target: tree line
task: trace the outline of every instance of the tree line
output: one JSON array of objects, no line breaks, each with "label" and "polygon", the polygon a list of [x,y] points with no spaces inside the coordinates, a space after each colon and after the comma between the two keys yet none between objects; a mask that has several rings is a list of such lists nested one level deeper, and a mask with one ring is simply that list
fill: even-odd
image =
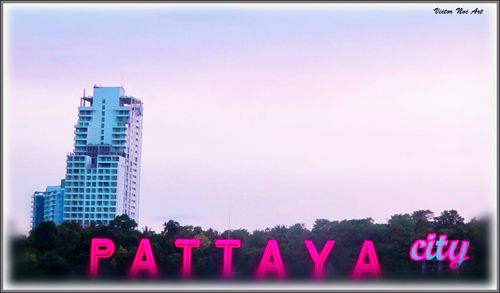
[{"label": "tree line", "polygon": [[[490,222],[489,218],[473,219],[467,222],[454,210],[447,210],[436,216],[429,210],[419,210],[409,214],[398,214],[391,216],[387,223],[375,223],[372,218],[333,221],[318,218],[310,231],[303,223],[289,226],[279,225],[272,228],[250,232],[244,229],[219,232],[210,228],[205,230],[197,226],[183,225],[171,219],[163,224],[163,230],[158,233],[147,227],[138,230],[137,223],[126,215],[117,216],[109,225],[98,225],[93,223],[86,228],[75,222],[65,222],[58,226],[51,222],[42,222],[27,235],[12,237],[11,269],[13,281],[80,279],[87,279],[90,255],[90,243],[92,238],[110,238],[115,244],[115,251],[112,257],[100,262],[100,279],[128,279],[128,273],[141,238],[149,238],[161,280],[179,280],[183,252],[173,245],[176,238],[200,238],[201,247],[192,251],[192,270],[194,279],[213,279],[218,277],[222,266],[222,250],[213,246],[214,240],[232,238],[241,239],[242,247],[233,251],[233,270],[237,279],[253,279],[268,239],[274,239],[278,241],[282,259],[289,277],[296,279],[311,279],[313,264],[303,240],[313,240],[319,252],[328,239],[335,239],[335,245],[324,266],[326,281],[348,279],[365,239],[373,241],[382,272],[381,278],[385,280],[422,279],[487,280],[489,276],[489,243]],[[434,262],[414,262],[407,255],[413,241],[426,237],[428,232],[448,235],[448,239],[466,240],[470,242],[468,254],[470,258],[461,265],[459,269],[452,272],[445,269],[438,271]]]}]

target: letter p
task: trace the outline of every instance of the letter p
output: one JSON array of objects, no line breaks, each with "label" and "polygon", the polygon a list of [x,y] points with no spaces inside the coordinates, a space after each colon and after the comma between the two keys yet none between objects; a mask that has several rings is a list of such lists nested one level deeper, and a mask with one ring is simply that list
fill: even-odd
[{"label": "letter p", "polygon": [[97,276],[98,268],[98,262],[100,258],[108,258],[112,256],[114,252],[115,248],[113,241],[109,239],[105,238],[94,238],[91,240],[90,263],[90,269],[89,271],[91,276]]}]

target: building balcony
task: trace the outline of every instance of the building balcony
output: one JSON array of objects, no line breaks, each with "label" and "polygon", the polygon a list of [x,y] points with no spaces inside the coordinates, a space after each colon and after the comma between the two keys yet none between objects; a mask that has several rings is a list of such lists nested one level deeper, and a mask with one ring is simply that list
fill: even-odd
[{"label": "building balcony", "polygon": [[80,122],[76,124],[73,126],[76,128],[88,128],[89,124],[88,122]]}]

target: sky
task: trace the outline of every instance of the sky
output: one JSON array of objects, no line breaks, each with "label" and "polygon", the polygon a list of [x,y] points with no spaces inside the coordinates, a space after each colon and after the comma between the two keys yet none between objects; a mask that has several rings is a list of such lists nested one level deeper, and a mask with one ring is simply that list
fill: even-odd
[{"label": "sky", "polygon": [[65,175],[66,153],[71,152],[79,102],[84,90],[91,95],[93,85],[124,86],[126,94],[141,98],[144,104],[140,210],[139,227],[148,226],[160,232],[163,222],[173,219],[184,225],[211,227],[221,231],[231,228],[262,229],[279,225],[303,223],[310,229],[316,219],[340,220],[371,217],[377,222],[385,222],[394,214],[430,209],[437,215],[444,210],[455,209],[467,220],[492,210],[496,205],[497,115],[496,78],[496,4],[459,4],[464,8],[484,10],[482,15],[436,15],[433,8],[456,9],[456,4],[123,4],[9,4],[4,4],[3,147],[4,162],[3,193],[5,217],[14,231],[29,231],[32,193],[50,185],[57,185]]}]

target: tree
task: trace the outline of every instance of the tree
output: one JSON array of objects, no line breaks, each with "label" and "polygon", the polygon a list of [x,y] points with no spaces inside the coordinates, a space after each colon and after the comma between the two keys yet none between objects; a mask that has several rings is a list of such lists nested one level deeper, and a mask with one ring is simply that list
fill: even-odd
[{"label": "tree", "polygon": [[123,215],[118,216],[113,220],[110,222],[109,227],[112,229],[116,229],[122,232],[126,232],[135,230],[137,227],[137,223],[127,215],[125,214],[121,214]]},{"label": "tree", "polygon": [[162,235],[166,236],[168,238],[172,238],[179,233],[180,229],[180,225],[177,221],[171,220],[168,221],[163,224],[164,228],[162,232]]},{"label": "tree", "polygon": [[444,210],[440,216],[434,218],[434,228],[437,233],[441,233],[448,234],[448,238],[464,237],[464,218],[460,216],[456,210]]},{"label": "tree", "polygon": [[32,230],[30,236],[33,240],[35,244],[35,248],[41,251],[48,251],[54,249],[56,246],[56,240],[57,228],[54,222],[50,221],[46,221],[39,224],[36,228]]},{"label": "tree", "polygon": [[154,236],[155,234],[153,230],[152,230],[147,226],[146,225],[143,229],[142,234],[143,237],[150,238]]},{"label": "tree", "polygon": [[429,232],[432,230],[432,220],[434,216],[433,212],[429,210],[419,210],[412,213],[412,217],[414,225],[415,236],[418,237],[423,237]]}]

